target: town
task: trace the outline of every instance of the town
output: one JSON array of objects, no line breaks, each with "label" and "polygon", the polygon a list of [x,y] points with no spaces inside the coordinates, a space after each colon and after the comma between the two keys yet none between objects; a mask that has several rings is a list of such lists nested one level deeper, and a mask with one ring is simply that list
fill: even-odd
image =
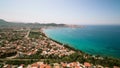
[{"label": "town", "polygon": [[92,55],[87,54],[79,50],[73,48],[66,44],[61,43],[50,38],[45,35],[43,28],[1,28],[0,31],[0,68],[109,68],[113,67],[114,68],[120,68],[120,61],[119,59],[115,59],[111,58],[98,56]]}]

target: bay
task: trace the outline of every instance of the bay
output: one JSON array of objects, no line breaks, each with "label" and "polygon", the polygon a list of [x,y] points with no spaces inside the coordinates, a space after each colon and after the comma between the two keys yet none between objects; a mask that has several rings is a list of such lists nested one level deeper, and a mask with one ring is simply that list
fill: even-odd
[{"label": "bay", "polygon": [[87,53],[95,55],[107,56],[112,57],[120,58],[120,26],[112,25],[86,25],[85,27],[81,28],[59,28],[49,29],[45,29],[44,31],[47,35],[49,37],[53,39],[63,43],[68,44],[73,47]]}]

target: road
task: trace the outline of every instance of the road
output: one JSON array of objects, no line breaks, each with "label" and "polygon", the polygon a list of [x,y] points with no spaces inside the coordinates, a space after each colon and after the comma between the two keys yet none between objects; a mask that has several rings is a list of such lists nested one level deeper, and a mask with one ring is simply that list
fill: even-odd
[{"label": "road", "polygon": [[26,36],[25,35],[25,39],[26,37],[27,39],[30,33],[31,29],[29,29]]}]

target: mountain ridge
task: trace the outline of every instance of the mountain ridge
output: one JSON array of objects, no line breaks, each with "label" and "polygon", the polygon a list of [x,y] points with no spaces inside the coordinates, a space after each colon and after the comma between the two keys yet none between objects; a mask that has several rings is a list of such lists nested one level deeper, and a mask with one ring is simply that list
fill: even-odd
[{"label": "mountain ridge", "polygon": [[29,27],[33,28],[44,27],[49,27],[47,26],[52,27],[66,27],[67,25],[66,24],[62,24],[50,23],[45,24],[43,23],[31,23],[17,22],[8,22],[3,19],[0,19],[0,27]]}]

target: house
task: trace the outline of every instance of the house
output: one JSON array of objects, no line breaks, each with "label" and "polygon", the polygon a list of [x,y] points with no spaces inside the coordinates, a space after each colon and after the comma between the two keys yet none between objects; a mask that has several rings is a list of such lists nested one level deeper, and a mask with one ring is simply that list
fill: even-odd
[{"label": "house", "polygon": [[85,68],[90,68],[91,66],[91,64],[87,62],[84,62],[84,64]]},{"label": "house", "polygon": [[40,68],[39,64],[35,63],[31,65],[31,68]]}]

